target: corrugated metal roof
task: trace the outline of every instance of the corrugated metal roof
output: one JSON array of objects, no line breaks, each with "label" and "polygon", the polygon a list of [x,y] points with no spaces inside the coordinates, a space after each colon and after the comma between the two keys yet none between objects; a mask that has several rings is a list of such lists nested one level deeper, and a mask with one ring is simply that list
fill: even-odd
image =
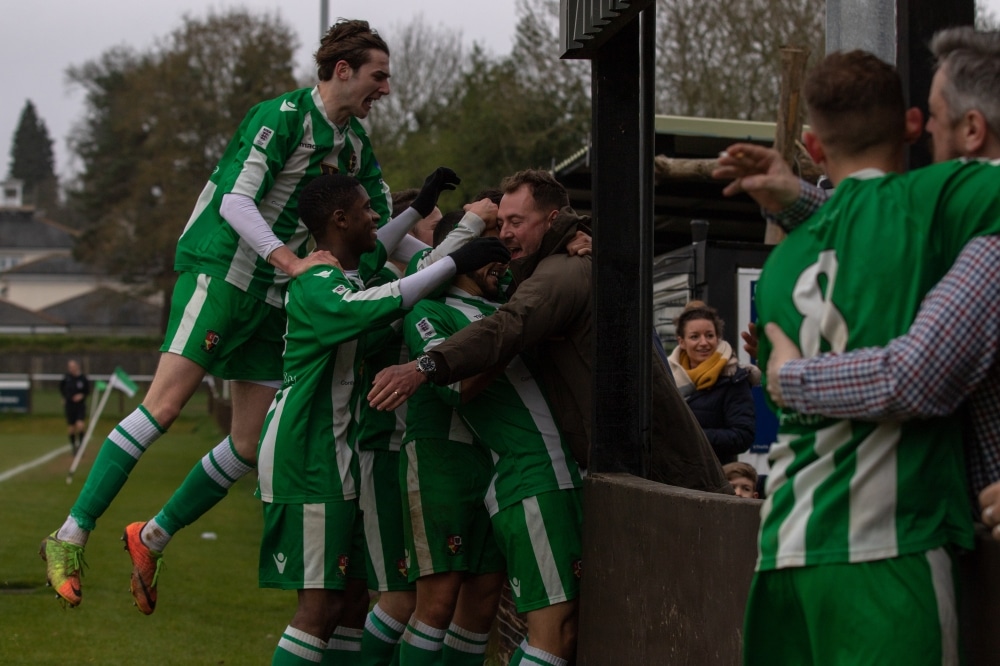
[{"label": "corrugated metal roof", "polygon": [[135,327],[155,329],[159,326],[161,310],[158,306],[152,305],[129,294],[106,288],[100,288],[44,308],[40,313],[66,322],[71,328],[82,327],[108,327],[112,328]]},{"label": "corrugated metal roof", "polygon": [[55,223],[36,216],[33,210],[25,210],[0,210],[0,248],[33,249],[70,249],[74,246],[75,240],[74,235],[68,230]]}]

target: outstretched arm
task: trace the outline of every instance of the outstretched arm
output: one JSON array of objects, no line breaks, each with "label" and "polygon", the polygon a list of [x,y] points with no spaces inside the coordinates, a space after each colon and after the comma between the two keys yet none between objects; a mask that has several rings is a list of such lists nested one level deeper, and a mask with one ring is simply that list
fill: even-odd
[{"label": "outstretched arm", "polygon": [[798,179],[777,151],[753,144],[738,143],[730,146],[719,157],[717,166],[712,175],[716,179],[733,181],[723,189],[724,196],[732,196],[745,191],[761,206],[766,216],[788,232],[804,223],[830,196],[827,191]]},{"label": "outstretched arm", "polygon": [[263,218],[254,200],[246,195],[227,193],[223,197],[220,207],[220,214],[246,243],[259,255],[275,267],[291,277],[296,277],[312,266],[319,265],[332,265],[340,267],[339,261],[327,251],[316,251],[301,259],[281,241],[277,238],[272,229]]},{"label": "outstretched arm", "polygon": [[780,331],[769,325],[765,332],[775,343],[775,353],[768,362],[768,392],[778,404],[806,414],[821,414],[837,418],[876,419],[927,417],[951,414],[981,382],[997,358],[1000,344],[1000,236],[979,237],[969,242],[950,271],[925,298],[917,317],[907,334],[892,341],[885,348],[869,348],[842,354],[825,354],[808,359],[792,360],[799,350]]}]

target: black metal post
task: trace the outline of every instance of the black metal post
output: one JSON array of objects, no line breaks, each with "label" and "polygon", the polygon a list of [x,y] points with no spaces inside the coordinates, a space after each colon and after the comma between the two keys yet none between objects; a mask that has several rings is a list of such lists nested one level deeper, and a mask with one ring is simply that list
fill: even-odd
[{"label": "black metal post", "polygon": [[594,421],[590,468],[593,472],[625,472],[644,475],[643,454],[649,449],[651,396],[650,385],[652,319],[651,312],[653,225],[653,88],[655,4],[650,6],[632,19],[605,44],[593,61],[593,176],[595,241],[594,246]]},{"label": "black metal post", "polygon": [[[975,17],[975,4],[973,0],[953,0],[946,2],[931,0],[897,0],[897,32],[896,65],[902,79],[908,105],[920,107],[927,115],[927,101],[933,76],[933,57],[928,48],[931,38],[936,31],[949,26],[973,25]],[[931,163],[931,155],[926,140],[910,146],[908,163],[911,169]]]}]

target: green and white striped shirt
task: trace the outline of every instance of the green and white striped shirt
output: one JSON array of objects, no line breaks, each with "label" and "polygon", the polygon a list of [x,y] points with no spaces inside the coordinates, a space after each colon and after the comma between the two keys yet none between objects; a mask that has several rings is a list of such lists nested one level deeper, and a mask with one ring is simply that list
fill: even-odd
[{"label": "green and white striped shirt", "polygon": [[346,173],[358,178],[372,199],[372,206],[386,222],[390,215],[389,193],[365,130],[353,116],[345,127],[336,127],[327,116],[317,88],[304,88],[261,103],[249,111],[202,192],[179,240],[176,252],[175,269],[179,272],[193,272],[219,278],[276,307],[282,307],[282,292],[288,278],[256,253],[219,214],[222,198],[227,192],[251,197],[277,238],[300,256],[306,253],[307,231],[297,215],[298,198],[303,186],[322,173]]},{"label": "green and white striped shirt", "polygon": [[[286,297],[287,324],[283,387],[276,395],[266,417],[258,450],[259,496],[266,502],[295,503],[314,503],[352,499],[357,496],[358,466],[355,449],[359,403],[365,397],[358,381],[368,333],[385,328],[402,314],[402,299],[396,282],[364,290],[357,275],[346,276],[338,268],[319,266],[311,269],[291,282]],[[384,259],[384,249],[379,244],[379,252]]]},{"label": "green and white striped shirt", "polygon": [[[496,474],[486,499],[490,515],[525,498],[551,491],[581,487],[582,483],[578,467],[563,439],[543,391],[522,358],[518,356],[509,363],[504,373],[493,380],[485,390],[469,402],[461,405],[460,384],[437,388],[438,394],[454,406],[475,437],[491,450]],[[424,299],[405,318],[404,337],[413,357],[432,348],[454,333],[471,323],[495,312],[499,304],[452,287],[442,299]],[[423,438],[415,420],[421,418],[415,405],[411,404],[405,441]]]},{"label": "green and white striped shirt", "polygon": [[[968,240],[978,235],[1000,233],[1000,169],[988,164],[953,161],[900,175],[865,171],[844,180],[826,205],[771,252],[757,287],[758,327],[774,321],[797,343],[805,356],[883,345],[907,331],[926,292],[943,276]],[[778,441],[773,447],[760,533],[759,570],[884,559],[928,550],[947,544],[972,547],[972,527],[964,472],[960,420],[956,416],[918,421],[877,423],[832,419],[781,411]],[[761,337],[759,363],[765,367],[772,349],[768,340]]]}]

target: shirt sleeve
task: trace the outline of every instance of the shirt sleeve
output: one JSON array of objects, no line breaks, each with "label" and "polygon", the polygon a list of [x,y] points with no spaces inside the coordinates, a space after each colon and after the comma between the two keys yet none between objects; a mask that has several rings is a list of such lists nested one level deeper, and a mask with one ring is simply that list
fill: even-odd
[{"label": "shirt sleeve", "polygon": [[[451,329],[445,322],[435,315],[433,303],[421,302],[405,317],[403,331],[405,342],[412,358],[435,348],[444,342]],[[450,406],[455,407],[461,405],[461,386],[460,381],[452,384],[445,385],[427,384],[440,399]]]},{"label": "shirt sleeve", "polygon": [[982,381],[998,356],[997,351],[1000,340],[1000,236],[986,236],[969,242],[950,271],[926,297],[910,331],[881,348],[868,348],[841,354],[825,354],[784,364],[779,374],[781,393],[787,407],[806,414],[821,414],[836,418],[875,419],[930,417],[951,414]]},{"label": "shirt sleeve", "polygon": [[293,281],[289,291],[289,300],[294,296],[298,301],[298,305],[310,322],[320,343],[328,347],[355,338],[368,331],[387,326],[402,314],[402,299],[396,281],[361,291],[356,289],[340,269],[320,266]]},{"label": "shirt sleeve", "polygon": [[590,301],[591,262],[588,257],[574,257],[564,261],[542,260],[532,276],[519,285],[512,299],[492,315],[470,325],[458,332],[437,348],[432,355],[437,365],[434,382],[449,383],[465,379],[484,371],[499,363],[509,361],[520,352],[562,332],[575,323]]},{"label": "shirt sleeve", "polygon": [[790,232],[806,221],[826,202],[830,195],[829,191],[805,181],[800,181],[800,193],[797,199],[788,207],[784,210],[776,213],[765,213],[766,218],[782,227],[785,231]]}]

